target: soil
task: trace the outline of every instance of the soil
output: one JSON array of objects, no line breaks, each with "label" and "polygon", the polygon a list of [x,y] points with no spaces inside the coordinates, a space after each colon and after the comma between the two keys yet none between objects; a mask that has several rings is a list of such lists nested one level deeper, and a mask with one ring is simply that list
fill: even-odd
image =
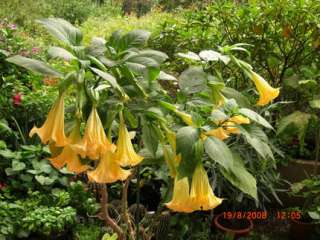
[{"label": "soil", "polygon": [[239,220],[237,219],[226,219],[222,217],[221,216],[218,220],[219,223],[223,226],[230,229],[240,230],[248,228],[250,226],[249,221],[248,221],[244,219]]}]

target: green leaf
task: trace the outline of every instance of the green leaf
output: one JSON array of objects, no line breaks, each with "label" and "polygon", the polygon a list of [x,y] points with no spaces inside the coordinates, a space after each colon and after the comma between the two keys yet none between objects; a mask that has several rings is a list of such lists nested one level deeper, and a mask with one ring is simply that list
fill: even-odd
[{"label": "green leaf", "polygon": [[308,213],[311,218],[315,220],[320,220],[320,213],[309,211]]},{"label": "green leaf", "polygon": [[168,55],[162,52],[150,49],[145,49],[147,50],[141,50],[137,55],[137,56],[150,58],[158,62],[158,64],[160,64],[164,62],[164,61],[168,59]]},{"label": "green leaf", "polygon": [[159,80],[170,81],[176,81],[177,79],[173,76],[162,71],[160,71],[158,78]]},{"label": "green leaf", "polygon": [[151,58],[141,56],[137,55],[133,55],[135,56],[132,56],[125,60],[126,64],[128,62],[142,65],[148,67],[157,67],[155,68],[159,67],[159,63],[155,60]]},{"label": "green leaf", "polygon": [[16,56],[10,57],[5,60],[9,62],[10,62],[34,72],[46,75],[49,75],[58,77],[62,77],[62,74],[55,70],[45,63],[41,61],[28,58],[17,55]]},{"label": "green leaf", "polygon": [[193,66],[182,72],[182,73],[179,78],[179,85],[182,91],[189,94],[199,92],[205,89],[207,85],[207,74],[203,71],[202,67],[197,67]]},{"label": "green leaf", "polygon": [[320,109],[320,99],[318,98],[316,99],[310,100],[309,103],[310,107],[316,109]]},{"label": "green leaf", "polygon": [[35,175],[35,179],[42,185],[51,185],[55,180],[56,179],[52,179],[52,178],[40,175],[37,175],[36,177]]},{"label": "green leaf", "polygon": [[250,105],[250,103],[248,99],[242,94],[236,90],[232,88],[226,87],[224,87],[221,91],[223,95],[227,98],[231,98],[235,99],[238,104],[243,107],[249,107]]},{"label": "green leaf", "polygon": [[209,117],[211,121],[216,122],[218,122],[226,120],[229,118],[225,113],[220,110],[216,109],[211,112],[211,116]]},{"label": "green leaf", "polygon": [[158,147],[159,142],[157,133],[156,128],[152,123],[148,122],[145,120],[143,120],[142,123],[143,124],[142,129],[142,136],[143,142],[147,149],[149,150],[153,157],[155,158]]},{"label": "green leaf", "polygon": [[256,180],[246,169],[241,158],[237,155],[233,155],[234,164],[233,164],[232,168],[228,171],[225,169],[221,168],[221,172],[226,179],[233,185],[243,192],[248,194],[255,199],[258,200],[257,191],[257,187]]},{"label": "green leaf", "polygon": [[290,126],[294,126],[297,130],[301,149],[304,145],[304,140],[307,127],[312,116],[311,114],[298,111],[296,111],[291,114],[281,119],[279,122],[277,130],[277,135],[279,135],[285,132]]},{"label": "green leaf", "polygon": [[244,126],[244,125],[238,127],[243,135],[244,135],[246,140],[256,151],[262,158],[266,159],[270,159],[274,160],[274,157],[271,149],[267,143],[268,139],[264,132],[259,128],[255,126],[250,126],[252,125]]},{"label": "green leaf", "polygon": [[51,58],[58,58],[66,61],[70,61],[77,58],[73,55],[73,54],[66,50],[66,49],[58,47],[51,47],[48,49],[48,53]]},{"label": "green leaf", "polygon": [[59,18],[50,18],[46,19],[38,20],[37,22],[41,23],[53,36],[65,43],[69,45],[76,46],[77,46],[81,45],[82,39],[83,37],[81,31],[70,23],[63,19]]},{"label": "green leaf", "polygon": [[233,157],[232,153],[228,147],[224,142],[217,138],[213,137],[208,137],[205,141],[204,145],[205,149],[206,152],[211,159],[216,162],[222,166],[227,170],[230,170],[233,166]]},{"label": "green leaf", "polygon": [[262,116],[255,112],[250,109],[245,108],[241,108],[239,111],[239,112],[253,121],[267,128],[272,129],[274,129],[273,128],[267,120],[262,117]]},{"label": "green leaf", "polygon": [[187,177],[191,177],[197,164],[198,160],[195,155],[195,143],[199,140],[199,136],[200,134],[199,129],[194,128],[190,126],[186,126],[188,127],[183,127],[178,130],[176,137],[176,142],[177,154],[181,154],[181,161],[178,168],[179,175],[181,178],[187,176]]},{"label": "green leaf", "polygon": [[143,30],[134,30],[124,35],[121,39],[121,50],[129,49],[130,48],[139,48],[144,46],[147,42],[151,34],[150,32]]},{"label": "green leaf", "polygon": [[12,162],[12,169],[13,171],[17,171],[17,172],[22,170],[26,168],[26,164],[22,162],[15,160],[13,161]]},{"label": "green leaf", "polygon": [[123,96],[127,95],[118,83],[116,79],[110,74],[102,71],[96,68],[91,67],[90,69],[95,73],[101,77],[105,80]]}]

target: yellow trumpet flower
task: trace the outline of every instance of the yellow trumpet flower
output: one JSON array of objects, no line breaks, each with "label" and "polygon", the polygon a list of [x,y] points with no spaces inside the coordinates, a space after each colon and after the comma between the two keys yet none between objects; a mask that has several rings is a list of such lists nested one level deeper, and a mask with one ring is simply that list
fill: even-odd
[{"label": "yellow trumpet flower", "polygon": [[[58,156],[48,159],[51,161],[52,165],[58,169],[62,168],[66,163],[67,167],[67,171],[73,172],[77,174],[86,171],[88,168],[88,166],[81,163],[80,159],[76,151],[74,151],[72,147],[70,145],[66,145]],[[80,142],[81,141],[80,130],[80,125],[78,122],[70,134],[69,139],[70,144],[75,144]]]},{"label": "yellow trumpet flower", "polygon": [[101,155],[108,151],[112,150],[112,145],[107,138],[102,124],[97,111],[96,107],[93,107],[87,122],[85,130],[84,136],[81,142],[71,146],[77,152],[83,157],[88,156],[90,159],[95,160],[99,159]]},{"label": "yellow trumpet flower", "polygon": [[269,85],[268,82],[255,72],[251,71],[250,76],[250,77],[253,81],[259,93],[260,97],[257,103],[257,105],[263,106],[269,103],[277,97],[279,96],[280,90],[279,88],[274,88]]},{"label": "yellow trumpet flower", "polygon": [[64,96],[62,93],[58,98],[49,112],[46,120],[42,126],[41,128],[33,127],[30,132],[29,135],[31,137],[35,134],[36,134],[40,137],[42,144],[46,144],[50,142],[54,142],[55,146],[60,147],[64,146],[68,143],[64,130]]},{"label": "yellow trumpet flower", "polygon": [[143,159],[143,157],[137,154],[134,149],[130,138],[129,133],[125,125],[124,120],[122,116],[122,114],[120,114],[120,118],[119,135],[117,143],[117,150],[115,156],[115,157],[121,166],[134,166],[140,163]]},{"label": "yellow trumpet flower", "polygon": [[205,132],[205,135],[208,136],[213,136],[221,140],[223,140],[229,137],[228,132],[221,127],[218,127],[218,128]]},{"label": "yellow trumpet flower", "polygon": [[165,204],[168,208],[174,211],[178,212],[182,212],[189,213],[194,211],[191,206],[191,200],[189,194],[189,185],[187,177],[181,178],[183,179],[178,179],[178,177],[175,177],[173,193],[172,200],[169,202]]},{"label": "yellow trumpet flower", "polygon": [[241,115],[238,115],[231,117],[228,121],[232,122],[236,124],[250,124],[250,119]]},{"label": "yellow trumpet flower", "polygon": [[103,155],[96,169],[87,173],[89,180],[98,183],[111,183],[115,182],[119,180],[123,181],[128,178],[128,177],[131,173],[131,171],[122,169],[118,162],[117,161],[112,151],[108,151],[103,154]]},{"label": "yellow trumpet flower", "polygon": [[194,210],[207,210],[212,209],[220,205],[223,200],[223,199],[219,198],[215,196],[209,182],[207,174],[205,170],[201,164],[199,164],[196,168],[192,178],[191,190],[190,195],[191,202],[190,204]]}]

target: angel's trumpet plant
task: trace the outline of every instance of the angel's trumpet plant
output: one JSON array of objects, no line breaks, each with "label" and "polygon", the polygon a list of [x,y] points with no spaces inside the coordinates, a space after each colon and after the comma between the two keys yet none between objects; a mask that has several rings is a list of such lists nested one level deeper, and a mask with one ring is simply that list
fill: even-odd
[{"label": "angel's trumpet plant", "polygon": [[113,151],[111,150],[112,151],[108,151],[103,154],[99,163],[95,170],[91,171],[87,173],[89,180],[98,183],[112,183],[118,181],[122,181],[126,180],[131,173],[131,171],[129,170],[122,169],[117,160]]},{"label": "angel's trumpet plant", "polygon": [[68,141],[65,135],[64,126],[64,93],[60,94],[58,98],[49,112],[46,120],[42,126],[42,127],[38,128],[34,126],[31,130],[29,134],[30,138],[31,137],[35,134],[37,134],[40,138],[42,143],[45,144],[50,143],[54,143],[55,146],[60,147],[65,146],[68,142]]},{"label": "angel's trumpet plant", "polygon": [[104,153],[112,149],[112,145],[107,138],[102,124],[95,106],[93,106],[92,110],[86,124],[85,132],[81,142],[78,144],[72,145],[73,149],[77,152],[83,157],[88,156],[90,159],[95,160],[99,159]]},{"label": "angel's trumpet plant", "polygon": [[[61,153],[57,156],[49,159],[51,161],[52,165],[58,169],[62,168],[65,165],[67,165],[67,170],[74,173],[78,174],[87,170],[88,166],[81,163],[80,158],[76,151],[69,145],[66,145],[63,149]],[[76,144],[80,142],[81,141],[80,130],[80,124],[78,121],[70,134],[68,138],[71,145],[72,144]]]},{"label": "angel's trumpet plant", "polygon": [[143,159],[143,157],[137,154],[134,149],[131,141],[129,133],[125,125],[125,124],[122,113],[120,113],[120,119],[119,134],[117,144],[117,149],[115,155],[115,157],[121,166],[135,166],[139,164]]}]

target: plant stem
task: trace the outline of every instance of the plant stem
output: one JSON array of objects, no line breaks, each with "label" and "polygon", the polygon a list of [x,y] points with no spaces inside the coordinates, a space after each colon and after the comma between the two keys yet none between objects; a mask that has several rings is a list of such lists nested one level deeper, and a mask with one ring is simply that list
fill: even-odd
[{"label": "plant stem", "polygon": [[114,220],[109,216],[108,207],[108,194],[106,184],[101,184],[100,191],[101,199],[101,203],[102,215],[105,222],[106,226],[110,226],[117,235],[119,240],[125,240],[125,236],[122,230]]},{"label": "plant stem", "polygon": [[139,240],[140,230],[139,221],[140,223],[139,215],[140,217],[140,167],[138,164],[137,169],[137,187],[136,202],[137,208],[135,213],[135,217],[136,233],[136,240]]},{"label": "plant stem", "polygon": [[316,175],[317,175],[319,163],[320,147],[320,125],[318,128],[317,137],[316,135],[316,139],[315,143],[316,141],[315,157],[315,164],[313,174]]},{"label": "plant stem", "polygon": [[128,227],[129,232],[130,240],[135,240],[135,233],[132,224],[132,220],[131,222],[130,217],[128,211],[128,205],[127,200],[128,192],[128,188],[131,180],[134,176],[134,174],[131,174],[126,180],[123,187],[122,192],[122,208],[124,220],[126,224]]}]

